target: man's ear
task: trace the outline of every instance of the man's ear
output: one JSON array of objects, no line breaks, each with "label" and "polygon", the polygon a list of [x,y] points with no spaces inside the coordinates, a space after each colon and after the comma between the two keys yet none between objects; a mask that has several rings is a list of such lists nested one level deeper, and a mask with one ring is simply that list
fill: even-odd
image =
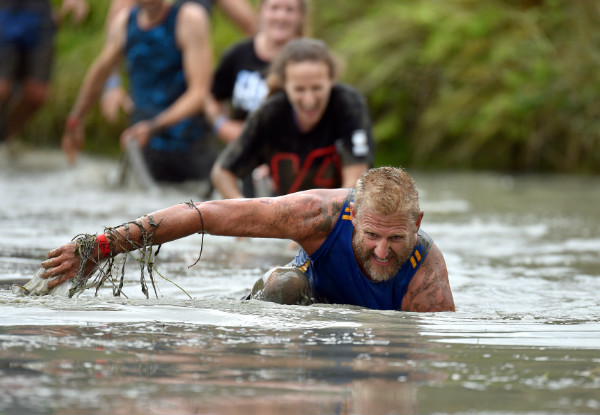
[{"label": "man's ear", "polygon": [[421,211],[419,216],[416,221],[416,225],[417,231],[420,229],[422,219],[424,215],[424,211]]},{"label": "man's ear", "polygon": [[353,225],[356,225],[356,212],[354,208],[354,202],[350,202],[349,206],[350,208],[351,219],[353,223]]}]

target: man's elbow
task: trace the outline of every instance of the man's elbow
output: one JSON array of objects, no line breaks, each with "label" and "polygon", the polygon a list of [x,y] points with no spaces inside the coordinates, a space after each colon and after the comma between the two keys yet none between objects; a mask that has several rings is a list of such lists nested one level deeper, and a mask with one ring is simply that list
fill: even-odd
[{"label": "man's elbow", "polygon": [[411,295],[406,296],[402,303],[401,311],[418,312],[455,312],[455,306],[452,293],[449,287],[445,289],[441,289],[436,292],[421,293],[413,298]]}]

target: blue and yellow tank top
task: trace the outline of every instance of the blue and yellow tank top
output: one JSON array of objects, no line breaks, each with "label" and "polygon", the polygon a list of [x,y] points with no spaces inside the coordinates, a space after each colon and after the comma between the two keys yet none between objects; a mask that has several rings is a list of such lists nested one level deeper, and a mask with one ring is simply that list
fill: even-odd
[{"label": "blue and yellow tank top", "polygon": [[433,242],[430,236],[420,229],[418,233],[418,240],[409,259],[401,267],[396,275],[387,281],[379,282],[371,281],[361,270],[355,258],[352,246],[353,226],[350,213],[350,203],[355,198],[353,189],[344,204],[335,226],[322,245],[310,256],[302,249],[291,264],[306,273],[316,302],[355,305],[373,309],[392,310],[400,310],[403,299],[410,281],[426,258]]}]

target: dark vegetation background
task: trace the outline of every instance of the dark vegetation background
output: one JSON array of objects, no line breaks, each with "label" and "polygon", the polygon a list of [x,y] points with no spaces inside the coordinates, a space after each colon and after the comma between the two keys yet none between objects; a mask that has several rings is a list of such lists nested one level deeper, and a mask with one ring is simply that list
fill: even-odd
[{"label": "dark vegetation background", "polygon": [[[561,172],[600,173],[600,55],[598,49],[600,45],[600,3],[595,1],[539,0],[311,0],[311,35],[326,40],[344,63],[343,81],[353,84],[367,96],[373,117],[377,148],[376,165],[389,164],[426,169],[481,169],[520,172]],[[24,131],[23,140],[42,146],[58,146],[65,118],[73,102],[85,72],[102,45],[108,0],[90,0],[91,12],[84,26],[76,26],[67,21],[59,31],[50,102]],[[86,120],[86,151],[115,155],[119,153],[118,136],[126,120],[115,126],[107,125],[96,109]],[[217,11],[213,20],[213,40],[216,62],[222,50],[242,35]]]}]

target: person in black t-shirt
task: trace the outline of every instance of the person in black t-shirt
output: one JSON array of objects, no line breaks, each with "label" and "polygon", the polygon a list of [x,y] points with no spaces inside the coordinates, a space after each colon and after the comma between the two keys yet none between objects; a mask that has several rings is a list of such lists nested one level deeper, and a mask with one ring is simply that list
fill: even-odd
[{"label": "person in black t-shirt", "polygon": [[264,100],[268,92],[268,88],[266,84],[266,74],[270,63],[288,41],[303,35],[306,10],[306,0],[262,0],[259,9],[259,30],[255,36],[238,42],[225,51],[215,71],[211,92],[214,100],[207,109],[207,116],[214,126],[216,131],[224,142],[228,143],[238,138],[242,130],[243,123],[249,113],[255,110]]},{"label": "person in black t-shirt", "polygon": [[239,139],[229,144],[212,168],[211,180],[224,198],[242,198],[236,179],[245,176],[265,162],[270,168],[276,194],[281,195],[314,188],[354,187],[357,178],[373,164],[374,149],[369,112],[364,97],[353,87],[336,81],[337,69],[334,58],[324,42],[314,39],[300,38],[291,41],[284,47],[271,66],[268,80],[270,88],[273,92],[263,105],[249,116]]},{"label": "person in black t-shirt", "polygon": [[[288,41],[303,35],[307,10],[306,0],[260,0],[258,30],[255,36],[238,42],[225,51],[215,71],[211,90],[212,96],[207,101],[205,108],[207,117],[212,124],[215,132],[225,143],[230,143],[239,137],[248,114],[258,108],[268,94],[266,75],[270,63]],[[243,179],[243,192],[246,198],[270,192],[264,187],[268,187],[268,168],[262,166]],[[259,185],[255,188],[255,178],[259,181],[263,189]]]}]

